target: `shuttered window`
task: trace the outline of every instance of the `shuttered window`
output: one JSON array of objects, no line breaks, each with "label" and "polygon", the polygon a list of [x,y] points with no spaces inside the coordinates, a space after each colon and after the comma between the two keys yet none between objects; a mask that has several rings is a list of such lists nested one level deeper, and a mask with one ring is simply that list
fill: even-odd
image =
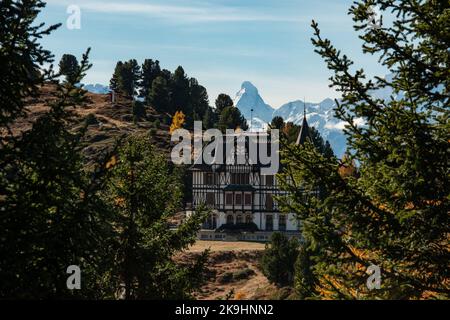
[{"label": "shuttered window", "polygon": [[244,203],[247,207],[248,206],[252,205],[252,194],[250,193],[246,193],[244,197]]},{"label": "shuttered window", "polygon": [[206,196],[206,204],[209,205],[214,205],[215,203],[215,198],[214,193],[207,193]]}]

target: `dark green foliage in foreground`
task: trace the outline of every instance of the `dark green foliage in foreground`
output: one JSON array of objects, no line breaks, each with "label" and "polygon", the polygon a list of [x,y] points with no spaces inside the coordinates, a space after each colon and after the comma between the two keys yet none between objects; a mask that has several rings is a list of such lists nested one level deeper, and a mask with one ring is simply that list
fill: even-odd
[{"label": "dark green foliage in foreground", "polygon": [[294,267],[298,254],[298,246],[299,244],[297,239],[293,238],[289,240],[284,233],[274,232],[271,237],[270,242],[267,244],[260,263],[263,274],[267,277],[269,281],[280,286],[292,285],[294,277]]},{"label": "dark green foliage in foreground", "polygon": [[198,212],[184,223],[176,230],[170,230],[168,219],[174,215],[181,204],[182,186],[179,171],[169,168],[167,161],[162,155],[157,155],[153,150],[150,140],[143,137],[130,137],[120,149],[118,156],[118,163],[111,169],[108,187],[105,191],[105,196],[111,205],[111,209],[114,213],[114,226],[118,233],[117,238],[119,242],[115,257],[117,265],[115,270],[117,287],[123,284],[124,288],[123,296],[127,299],[182,299],[189,298],[194,289],[201,283],[201,277],[206,255],[201,255],[197,261],[187,266],[181,266],[173,261],[173,255],[177,252],[185,249],[196,241],[196,236],[202,222],[206,217],[204,213]]},{"label": "dark green foliage in foreground", "polygon": [[[41,1],[5,1],[0,3],[2,27],[7,26],[1,33],[1,62],[9,72],[0,85],[2,98],[0,106],[2,139],[0,145],[0,298],[17,299],[111,299],[123,297],[132,299],[147,298],[188,298],[200,282],[205,255],[201,255],[197,261],[187,266],[181,266],[172,261],[173,255],[193,242],[203,216],[199,213],[174,231],[168,229],[168,220],[176,211],[180,195],[177,169],[171,169],[162,157],[154,154],[149,141],[134,137],[127,140],[117,157],[115,150],[101,158],[94,170],[88,173],[84,167],[82,152],[86,128],[96,117],[88,116],[82,127],[74,117],[73,108],[83,105],[87,100],[82,89],[76,86],[91,66],[88,61],[88,52],[84,55],[76,72],[61,85],[55,80],[56,98],[48,104],[49,110],[38,118],[29,130],[16,136],[7,130],[6,124],[14,124],[16,117],[22,113],[23,99],[33,94],[38,86],[46,85],[45,79],[55,79],[57,75],[46,71],[37,72],[39,64],[51,61],[51,55],[33,40],[48,32],[41,33],[36,29],[29,29],[38,12],[43,6]],[[71,264],[81,268],[81,290],[69,290],[65,284],[69,275],[65,272]],[[12,38],[29,47],[18,49],[14,43],[3,40]],[[13,36],[11,24],[16,26]]]},{"label": "dark green foliage in foreground", "polygon": [[[42,1],[19,1],[5,0],[0,2],[0,106],[0,126],[3,127],[11,122],[19,115],[23,114],[24,98],[37,95],[37,86],[46,80],[50,78],[50,72],[44,72],[40,69],[44,64],[53,62],[53,55],[47,50],[43,49],[37,40],[57,29],[60,25],[54,25],[47,27],[36,25],[34,21],[39,12],[45,5]],[[14,30],[14,37],[11,31]]]},{"label": "dark green foliage in foreground", "polygon": [[[322,297],[343,299],[366,298],[406,299],[423,298],[448,298],[450,293],[448,278],[450,273],[448,244],[450,201],[449,143],[450,139],[449,113],[450,97],[450,5],[448,1],[402,1],[366,0],[355,2],[349,10],[355,22],[355,29],[361,33],[364,52],[379,56],[381,64],[392,72],[392,79],[378,78],[367,80],[364,70],[353,68],[353,62],[322,37],[317,24],[313,23],[314,33],[313,43],[333,74],[330,80],[334,88],[342,93],[343,99],[335,109],[335,117],[347,123],[346,133],[351,152],[349,162],[359,163],[358,175],[344,175],[340,169],[344,166],[337,159],[325,157],[309,144],[302,147],[288,146],[285,151],[285,174],[282,178],[283,188],[291,194],[282,204],[289,212],[296,212],[303,225],[303,235],[312,248],[313,276],[318,282],[317,290]],[[394,22],[375,28],[370,25],[370,5],[377,5],[385,16],[391,16]],[[381,268],[381,289],[369,290],[366,285],[368,277],[366,270],[371,264]],[[370,95],[378,89],[391,89],[396,99],[382,100]],[[324,186],[328,196],[305,198],[301,190],[315,191],[320,186]],[[355,118],[364,118],[365,126],[355,125]]]},{"label": "dark green foliage in foreground", "polygon": [[301,243],[299,248],[298,255],[297,259],[295,263],[295,268],[294,287],[296,290],[299,299],[303,299],[313,297],[317,294],[315,288],[317,280],[316,279],[313,271],[314,263],[312,260],[313,253],[312,255],[311,249],[308,243]]},{"label": "dark green foliage in foreground", "polygon": [[[103,219],[108,215],[103,211],[104,206],[99,198],[94,196],[95,186],[83,170],[79,142],[83,132],[72,133],[66,128],[72,120],[67,108],[84,103],[83,91],[75,86],[89,67],[86,53],[76,74],[64,85],[57,88],[58,99],[49,105],[50,110],[34,123],[31,129],[20,136],[4,135],[0,149],[0,261],[0,298],[95,298],[105,295],[101,274],[108,260],[103,254],[108,250],[108,243],[102,241],[110,235]],[[38,70],[43,63],[51,62],[52,56],[40,46],[36,39],[54,30],[56,25],[44,31],[37,27],[30,27],[43,5],[41,1],[2,1],[0,7],[3,30],[0,34],[7,40],[2,40],[1,58],[2,70],[7,71],[0,84],[1,96],[0,112],[2,116],[1,129],[15,120],[16,116],[22,113],[23,99],[36,93],[37,87],[47,80],[56,78],[51,71]],[[66,285],[67,267],[74,264],[83,269],[83,291],[68,291]]]},{"label": "dark green foliage in foreground", "polygon": [[[83,73],[90,67],[85,54],[78,72],[68,83],[58,87],[58,100],[50,105],[50,111],[37,120],[31,129],[2,148],[0,180],[1,188],[1,206],[0,271],[0,296],[11,298],[98,298],[103,296],[107,290],[101,274],[108,268],[108,239],[111,235],[111,228],[106,221],[109,213],[105,211],[105,204],[96,195],[96,183],[84,172],[80,141],[84,132],[70,132],[68,128],[73,119],[71,113],[66,109],[83,103],[84,99],[83,91],[74,85],[81,80]],[[82,290],[69,291],[66,286],[67,275],[66,270],[69,265],[78,265],[82,271]]]}]

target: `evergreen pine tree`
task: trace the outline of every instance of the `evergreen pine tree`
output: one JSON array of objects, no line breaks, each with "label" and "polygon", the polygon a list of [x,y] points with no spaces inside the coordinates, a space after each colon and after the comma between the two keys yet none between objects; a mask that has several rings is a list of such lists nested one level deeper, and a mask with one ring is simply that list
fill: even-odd
[{"label": "evergreen pine tree", "polygon": [[124,63],[121,75],[122,77],[121,81],[119,82],[121,85],[120,89],[127,97],[132,98],[138,94],[137,90],[140,86],[140,80],[141,76],[140,71],[140,66],[134,58]]},{"label": "evergreen pine tree", "polygon": [[295,263],[295,268],[294,287],[298,294],[300,299],[310,298],[315,297],[317,293],[315,288],[317,280],[316,279],[313,272],[314,262],[310,259],[312,259],[312,255],[311,250],[308,243],[301,243],[298,250],[298,254],[297,259]]},{"label": "evergreen pine tree", "polygon": [[142,65],[142,70],[140,88],[140,96],[146,100],[146,104],[148,101],[147,100],[152,89],[152,85],[154,80],[161,74],[161,69],[159,65],[159,60],[154,61],[151,59],[146,59]]},{"label": "evergreen pine tree", "polygon": [[235,106],[234,105],[234,103],[230,96],[226,94],[219,94],[215,102],[216,110],[217,115],[220,116],[223,110],[227,107]]},{"label": "evergreen pine tree", "polygon": [[270,127],[273,129],[283,130],[285,123],[283,118],[279,116],[277,116],[272,119]]},{"label": "evergreen pine tree", "polygon": [[290,241],[285,234],[278,232],[274,232],[271,237],[270,243],[266,244],[265,250],[261,259],[261,267],[264,274],[272,284],[274,283],[280,286],[285,286],[293,283],[294,275],[294,267],[298,254],[298,243],[297,239],[293,238]]},{"label": "evergreen pine tree", "polygon": [[73,82],[74,78],[77,74],[78,69],[79,65],[78,61],[76,57],[70,54],[64,54],[61,59],[59,63],[59,72],[60,74],[65,76],[66,77],[66,81],[71,82]]},{"label": "evergreen pine tree", "polygon": [[[94,298],[107,295],[107,284],[102,282],[103,265],[107,260],[102,249],[108,250],[108,244],[102,240],[108,229],[102,217],[106,217],[101,201],[95,195],[95,185],[82,168],[79,142],[83,133],[69,131],[66,125],[72,121],[71,114],[67,109],[83,102],[83,91],[75,86],[89,67],[86,53],[76,75],[62,86],[57,84],[57,97],[49,106],[49,111],[34,122],[31,129],[18,136],[7,130],[3,132],[0,148],[0,254],[0,297],[4,299],[71,298]],[[52,54],[43,48],[37,40],[56,29],[57,25],[45,29],[33,23],[44,5],[42,1],[13,1],[7,0],[0,3],[0,16],[1,70],[9,71],[3,74],[0,83],[0,124],[3,129],[13,123],[17,116],[21,114],[25,97],[38,96],[40,87],[56,77],[51,69],[42,70],[43,64],[52,62]],[[71,265],[78,265],[83,273],[83,290],[70,291],[66,286],[67,268]]]},{"label": "evergreen pine tree", "polygon": [[165,78],[159,75],[153,82],[151,91],[149,95],[148,100],[153,108],[157,111],[163,113],[171,113],[170,102],[170,90],[167,82]]},{"label": "evergreen pine tree", "polygon": [[[38,41],[41,38],[49,34],[60,26],[59,24],[48,27],[34,23],[38,14],[45,6],[44,1],[18,1],[6,0],[0,2],[0,42],[1,46],[0,55],[0,68],[1,72],[0,89],[0,127],[3,127],[24,113],[24,98],[32,96],[36,96],[38,92],[38,86],[44,82],[52,78],[51,72],[43,70],[43,65],[53,63],[53,55],[42,47]],[[12,36],[12,30],[14,30],[14,36]]]},{"label": "evergreen pine tree", "polygon": [[109,186],[105,195],[116,214],[117,220],[115,224],[119,240],[119,246],[116,257],[117,269],[116,286],[120,287],[123,283],[123,298],[128,299],[184,299],[189,298],[192,292],[199,286],[206,257],[206,252],[190,265],[184,266],[180,265],[173,260],[174,254],[186,248],[196,241],[196,236],[202,222],[206,216],[201,210],[196,213],[175,230],[170,230],[169,221],[180,207],[182,194],[181,190],[182,184],[178,170],[170,168],[164,156],[156,153],[153,149],[151,142],[146,137],[130,136],[119,151],[118,162],[111,169]]},{"label": "evergreen pine tree", "polygon": [[[84,91],[76,86],[90,67],[86,53],[76,74],[62,86],[57,86],[57,100],[49,104],[50,110],[33,123],[32,128],[18,137],[12,137],[11,141],[2,148],[0,183],[1,232],[0,245],[0,274],[1,280],[0,297],[9,298],[59,298],[99,298],[111,294],[110,287],[104,276],[108,271],[108,255],[110,229],[105,205],[97,195],[98,180],[89,176],[84,169],[81,152],[84,129],[78,133],[68,128],[73,121],[73,113],[67,109],[85,103]],[[83,290],[68,290],[66,283],[68,276],[66,269],[72,265],[76,265],[82,270]]]},{"label": "evergreen pine tree", "polygon": [[324,141],[324,140],[319,131],[314,127],[310,127],[310,133],[312,141],[312,142],[315,147],[320,153],[326,157],[334,157],[334,153],[328,141]]},{"label": "evergreen pine tree", "polygon": [[122,77],[123,62],[122,61],[118,61],[115,67],[115,68],[114,72],[110,81],[110,89],[115,92],[118,93],[120,93]]},{"label": "evergreen pine tree", "polygon": [[245,131],[249,128],[247,122],[237,107],[231,106],[232,107],[227,107],[223,109],[220,115],[218,123],[218,128],[224,132],[225,132],[226,129],[234,129],[232,130],[239,128]]},{"label": "evergreen pine tree", "polygon": [[207,129],[214,128],[214,127],[217,122],[217,116],[212,107],[208,107],[205,112],[203,119],[203,128],[207,130]]},{"label": "evergreen pine tree", "polygon": [[[192,107],[192,120],[197,121],[204,121],[206,117],[206,123],[204,123],[204,128],[210,128],[209,125],[211,125],[212,120],[210,114],[206,115],[207,112],[210,112],[208,93],[205,87],[201,86],[195,78],[191,78],[189,82],[190,100],[190,104]],[[188,122],[188,125],[192,124]]]},{"label": "evergreen pine tree", "polygon": [[173,74],[171,84],[170,82],[171,102],[171,111],[183,111],[189,123],[192,123],[193,115],[192,105],[190,100],[190,96],[189,81],[183,69],[180,65]]},{"label": "evergreen pine tree", "polygon": [[[329,40],[322,38],[317,23],[312,23],[315,33],[313,44],[334,74],[331,78],[332,85],[342,93],[342,102],[338,102],[335,112],[337,118],[348,123],[345,130],[350,148],[349,160],[359,163],[358,175],[340,176],[341,162],[334,158],[326,158],[309,145],[288,148],[285,152],[287,173],[282,180],[283,188],[291,192],[290,200],[282,203],[287,209],[297,213],[302,222],[304,238],[308,240],[314,250],[314,275],[318,280],[318,290],[321,296],[329,298],[385,298],[389,299],[448,298],[450,291],[448,283],[449,265],[448,249],[450,176],[448,168],[450,132],[448,123],[450,95],[449,52],[450,6],[448,1],[405,1],[366,0],[355,2],[350,9],[357,31],[361,32],[364,52],[379,55],[381,64],[392,72],[392,78],[367,79],[363,69],[354,70],[352,61],[333,46]],[[381,289],[369,290],[367,269],[372,265],[379,266],[381,273]],[[394,13],[392,24],[373,27],[372,6],[377,6],[385,16]],[[391,89],[393,99],[382,99],[371,95],[379,89]],[[330,193],[324,198],[310,194],[322,183]],[[354,118],[362,118],[366,123],[362,126],[355,124]],[[306,201],[300,187],[309,195]]]},{"label": "evergreen pine tree", "polygon": [[124,62],[119,61],[116,65],[113,75],[110,82],[110,88],[117,93],[119,93],[130,99],[139,93],[137,91],[140,86],[140,80],[141,76],[140,67],[135,59],[131,59],[131,60]]}]

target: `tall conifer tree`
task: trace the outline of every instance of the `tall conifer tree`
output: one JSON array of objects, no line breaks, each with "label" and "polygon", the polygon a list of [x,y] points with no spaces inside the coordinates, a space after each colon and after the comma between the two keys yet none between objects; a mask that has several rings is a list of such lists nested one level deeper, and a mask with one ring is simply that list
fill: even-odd
[{"label": "tall conifer tree", "polygon": [[[448,247],[450,196],[449,148],[450,134],[449,126],[450,80],[450,5],[448,1],[417,1],[360,0],[354,3],[349,11],[355,22],[355,29],[361,33],[363,52],[378,55],[380,63],[392,72],[392,78],[377,77],[369,80],[362,69],[354,69],[352,61],[322,36],[316,22],[312,24],[315,34],[313,41],[317,51],[325,60],[329,69],[334,72],[330,82],[342,95],[342,102],[338,102],[335,112],[337,118],[347,123],[346,132],[350,149],[349,160],[359,164],[358,175],[340,175],[341,164],[337,159],[326,158],[310,145],[299,147],[288,147],[286,151],[285,173],[281,176],[284,189],[291,191],[291,196],[283,203],[286,208],[297,213],[302,223],[303,236],[311,243],[314,265],[312,269],[318,281],[317,290],[323,298],[378,298],[399,299],[422,298],[448,298],[450,291],[448,278],[450,257]],[[370,266],[380,267],[382,288],[370,290],[367,271]],[[386,24],[373,24],[374,5],[384,14]],[[371,95],[381,89],[392,90],[392,97],[384,100]],[[310,195],[320,185],[325,185],[329,193],[325,198]],[[365,125],[356,125],[355,118],[364,118]],[[302,191],[309,195],[306,202]]]}]

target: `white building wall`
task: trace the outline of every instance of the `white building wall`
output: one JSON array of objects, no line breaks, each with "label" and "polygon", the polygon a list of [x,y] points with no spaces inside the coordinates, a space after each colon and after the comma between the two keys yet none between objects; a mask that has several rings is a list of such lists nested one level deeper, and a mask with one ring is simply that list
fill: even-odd
[{"label": "white building wall", "polygon": [[224,224],[226,224],[226,214],[223,212],[219,212],[218,223],[217,227],[219,227]]},{"label": "white building wall", "polygon": [[273,215],[272,213],[273,219],[273,229],[274,231],[278,231],[279,229],[279,213],[274,213]]},{"label": "white building wall", "polygon": [[[273,219],[273,230],[275,231],[279,230],[279,217],[280,213],[270,212],[265,213],[255,212],[252,214],[253,221],[260,230],[266,230],[266,216],[271,215]],[[217,219],[217,228],[226,223],[228,214],[227,210],[233,211],[233,205],[225,205],[225,213],[214,209]],[[298,231],[297,220],[293,213],[287,215],[286,224],[286,231]],[[242,215],[244,221],[251,210],[252,206],[245,206],[245,191],[242,194],[242,202],[244,203],[243,212],[237,212],[232,214],[235,222],[238,214]],[[267,176],[261,175],[260,180],[262,190],[275,188],[278,187],[278,181],[275,175],[273,179],[273,186],[267,186]],[[193,177],[193,183],[198,184],[206,184],[205,172],[194,172]],[[258,207],[265,204],[260,202],[261,198],[259,193],[255,192],[252,200],[255,207]],[[225,204],[225,193],[220,191],[215,199],[216,203],[221,203]],[[230,172],[223,173],[223,171],[220,176],[216,176],[217,182],[230,179]],[[259,189],[259,183],[257,183],[255,179],[251,178],[252,185],[257,189]],[[274,210],[277,211],[279,207],[277,202],[274,198]],[[220,183],[218,188],[223,189],[227,184]],[[222,179],[226,173],[228,179]],[[241,206],[236,206],[235,209],[241,209]],[[203,201],[207,200],[205,195],[204,195]],[[214,192],[211,188],[210,192]],[[198,205],[196,202],[194,205]]]}]

